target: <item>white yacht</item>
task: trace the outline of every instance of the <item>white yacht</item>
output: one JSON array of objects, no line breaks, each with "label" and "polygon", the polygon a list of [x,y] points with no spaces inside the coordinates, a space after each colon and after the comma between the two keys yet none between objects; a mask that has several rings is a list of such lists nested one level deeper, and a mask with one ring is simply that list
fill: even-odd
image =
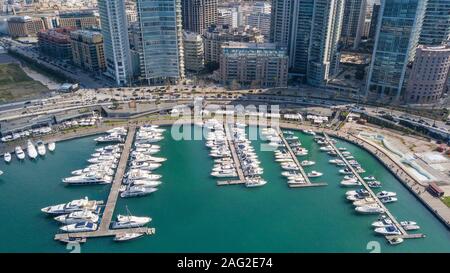
[{"label": "white yacht", "polygon": [[28,155],[31,159],[35,159],[38,155],[38,154],[34,145],[30,140],[28,140],[27,145],[27,151]]},{"label": "white yacht", "polygon": [[375,199],[370,197],[366,197],[366,198],[354,201],[353,204],[355,206],[361,206],[373,204],[376,204],[376,200]]},{"label": "white yacht", "polygon": [[158,145],[143,143],[136,143],[133,145],[137,148],[150,149],[160,150],[160,146]]},{"label": "white yacht", "polygon": [[367,214],[380,214],[385,212],[385,210],[378,205],[376,204],[371,204],[369,205],[359,206],[355,208],[356,211],[360,213]]},{"label": "white yacht", "polygon": [[68,177],[63,179],[62,178],[62,182],[67,184],[74,185],[78,185],[99,184],[108,184],[112,182],[112,177],[107,175],[102,174],[99,172],[92,172],[94,173],[89,173],[77,176]]},{"label": "white yacht", "polygon": [[89,232],[97,230],[98,225],[96,223],[88,222],[80,222],[78,223],[72,224],[64,226],[60,228],[62,231],[69,232]]},{"label": "white yacht", "polygon": [[267,181],[263,179],[258,177],[259,178],[247,178],[245,182],[246,187],[257,187],[265,185],[267,182]]},{"label": "white yacht", "polygon": [[86,196],[84,199],[80,199],[71,201],[69,203],[63,204],[65,203],[46,207],[41,209],[42,212],[49,214],[66,214],[77,211],[86,210],[96,211],[98,207],[98,205],[102,204],[102,202],[93,200],[89,200]]},{"label": "white yacht", "polygon": [[8,152],[7,151],[4,155],[4,160],[7,164],[8,163],[11,161],[12,157],[10,153]]},{"label": "white yacht", "polygon": [[125,175],[128,180],[144,179],[147,180],[157,180],[161,178],[162,176],[163,175],[155,174],[150,173],[152,172],[141,170],[131,170]]},{"label": "white yacht", "polygon": [[384,191],[382,191],[378,193],[375,195],[379,198],[390,197],[395,197],[396,195],[396,193],[394,192]]},{"label": "white yacht", "polygon": [[61,215],[54,218],[57,221],[67,225],[72,224],[74,224],[82,222],[88,222],[97,223],[99,219],[99,216],[93,212],[89,210],[84,210],[80,211],[76,211],[69,214]]},{"label": "white yacht", "polygon": [[296,171],[283,171],[281,174],[281,175],[286,177],[297,176],[301,175],[301,173]]},{"label": "white yacht", "polygon": [[140,186],[130,186],[132,187],[127,187],[125,191],[121,192],[120,196],[123,198],[134,197],[148,195],[158,190],[154,186],[153,188]]},{"label": "white yacht", "polygon": [[308,173],[307,176],[311,178],[318,177],[322,176],[323,174],[323,173],[315,171],[312,171]]},{"label": "white yacht", "polygon": [[152,219],[149,217],[126,216],[124,216],[126,215],[117,215],[117,221],[116,221],[112,223],[112,229],[131,228],[141,227],[143,226],[150,222]]},{"label": "white yacht", "polygon": [[390,225],[390,226],[375,228],[374,232],[384,235],[401,235],[401,233],[394,225]]},{"label": "white yacht", "polygon": [[166,158],[150,156],[148,155],[138,155],[140,156],[136,156],[134,160],[136,162],[150,162],[161,163],[167,160]]},{"label": "white yacht", "polygon": [[385,216],[382,216],[382,217],[378,219],[378,221],[373,222],[371,225],[376,228],[392,226],[393,224],[392,220],[389,218]]},{"label": "white yacht", "polygon": [[389,238],[388,240],[389,244],[394,245],[401,244],[404,240],[403,238],[399,237],[392,237],[394,238]]},{"label": "white yacht", "polygon": [[359,189],[355,190],[350,190],[346,192],[346,195],[353,195],[358,194],[369,195],[369,192],[367,190],[363,189]]},{"label": "white yacht", "polygon": [[350,169],[346,168],[347,169],[343,169],[339,170],[339,173],[344,174],[352,174],[352,171]]},{"label": "white yacht", "polygon": [[[128,184],[135,186],[150,187],[148,188],[156,187],[162,184],[162,182],[161,181],[157,181],[141,180],[128,180],[127,183]],[[123,189],[126,190],[126,189],[127,188]]]},{"label": "white yacht", "polygon": [[288,182],[286,183],[291,184],[305,184],[306,182],[304,178],[300,175],[298,176],[292,176],[288,177]]},{"label": "white yacht", "polygon": [[344,179],[346,180],[342,180],[340,183],[341,186],[348,187],[361,186],[361,183],[356,179]]},{"label": "white yacht", "polygon": [[55,150],[56,146],[55,142],[52,142],[48,143],[48,149],[51,153],[52,152]]},{"label": "white yacht", "polygon": [[25,159],[25,154],[21,147],[20,146],[16,146],[15,149],[15,153],[18,159],[21,160]]},{"label": "white yacht", "polygon": [[160,163],[148,162],[132,162],[131,165],[131,169],[149,170],[150,171],[154,170],[160,167],[161,165]]},{"label": "white yacht", "polygon": [[45,144],[41,141],[37,141],[37,151],[40,156],[45,156],[46,152]]},{"label": "white yacht", "polygon": [[114,134],[109,134],[111,135],[96,137],[98,138],[94,139],[96,142],[101,143],[112,143],[117,142],[121,143],[125,141],[122,135]]},{"label": "white yacht", "polygon": [[299,168],[296,164],[290,163],[282,163],[281,166],[282,169],[287,170],[299,170]]},{"label": "white yacht", "polygon": [[220,171],[215,171],[211,172],[211,176],[224,178],[225,177],[237,177],[237,172],[232,170],[222,170]]},{"label": "white yacht", "polygon": [[305,160],[301,162],[301,165],[304,166],[310,166],[315,165],[316,162],[314,161]]}]

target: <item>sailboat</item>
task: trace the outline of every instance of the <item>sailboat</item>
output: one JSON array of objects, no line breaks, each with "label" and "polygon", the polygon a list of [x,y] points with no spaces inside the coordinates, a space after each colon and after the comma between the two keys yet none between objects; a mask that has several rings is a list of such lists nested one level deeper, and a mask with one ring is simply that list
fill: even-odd
[{"label": "sailboat", "polygon": [[[138,232],[129,232],[117,233],[114,238],[114,241],[119,242],[127,241],[141,237],[147,233],[146,231],[142,229],[142,225],[138,227]],[[122,216],[122,217],[130,219],[133,217],[128,209],[128,207],[126,207],[128,214],[128,216]],[[150,220],[152,219],[148,217]]]}]

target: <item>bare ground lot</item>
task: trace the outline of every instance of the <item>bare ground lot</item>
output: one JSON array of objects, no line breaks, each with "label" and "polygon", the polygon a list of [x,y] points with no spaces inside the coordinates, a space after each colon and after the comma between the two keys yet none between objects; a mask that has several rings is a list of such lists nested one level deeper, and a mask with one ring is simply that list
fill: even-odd
[{"label": "bare ground lot", "polygon": [[49,92],[49,90],[46,86],[39,82],[34,80],[27,75],[22,69],[19,64],[15,63],[8,63],[4,64],[0,64],[0,103],[4,103],[21,99],[29,99],[33,98],[38,97],[44,93]]}]

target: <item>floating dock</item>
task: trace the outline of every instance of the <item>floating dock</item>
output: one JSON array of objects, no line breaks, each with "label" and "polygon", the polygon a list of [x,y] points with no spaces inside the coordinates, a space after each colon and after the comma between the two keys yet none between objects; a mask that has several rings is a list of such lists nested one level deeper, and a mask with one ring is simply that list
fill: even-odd
[{"label": "floating dock", "polygon": [[393,235],[385,236],[386,240],[387,239],[395,237],[398,237],[406,239],[417,238],[421,238],[426,237],[422,234],[408,234],[407,232],[400,224],[387,208],[384,203],[382,203],[373,191],[367,184],[366,182],[359,174],[342,154],[338,148],[333,144],[329,136],[324,132],[323,134],[328,143],[339,156],[345,163],[348,169],[350,169],[353,174],[363,186],[367,190],[371,196],[381,208],[385,211],[384,213],[389,217],[396,228],[400,231],[401,235]]},{"label": "floating dock", "polygon": [[328,184],[326,183],[312,183],[310,180],[303,167],[298,160],[297,157],[290,146],[288,142],[285,138],[280,128],[278,128],[278,132],[279,136],[280,137],[294,162],[297,166],[305,181],[305,183],[299,184],[289,184],[289,187],[296,188],[310,187],[325,186]]},{"label": "floating dock", "polygon": [[92,232],[68,233],[56,234],[54,238],[56,240],[64,240],[70,238],[87,238],[100,237],[113,236],[124,233],[144,233],[151,235],[155,233],[155,228],[146,228],[114,229],[115,230],[110,229],[113,214],[120,191],[121,184],[125,173],[136,130],[136,126],[129,126],[127,136],[126,141],[125,141],[120,159],[106,204],[101,219],[101,221],[97,230]]}]

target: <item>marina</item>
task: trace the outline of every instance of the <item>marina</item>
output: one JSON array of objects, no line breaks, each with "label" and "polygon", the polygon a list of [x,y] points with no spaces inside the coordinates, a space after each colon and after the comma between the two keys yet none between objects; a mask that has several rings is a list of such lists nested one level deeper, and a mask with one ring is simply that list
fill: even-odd
[{"label": "marina", "polygon": [[[328,182],[329,186],[305,191],[287,191],[285,181],[280,175],[279,164],[273,163],[273,152],[256,151],[264,171],[263,178],[270,182],[259,191],[238,187],[217,190],[216,182],[209,174],[213,163],[203,143],[192,141],[173,141],[168,133],[161,144],[167,147],[160,155],[168,159],[158,171],[165,177],[164,191],[159,191],[148,199],[117,199],[115,213],[124,214],[125,205],[136,215],[151,215],[155,226],[159,231],[156,236],[149,236],[124,244],[113,244],[111,240],[88,240],[82,247],[83,252],[113,251],[130,252],[205,251],[232,251],[237,249],[251,251],[316,251],[320,252],[335,251],[366,252],[366,242],[375,240],[380,242],[383,252],[428,251],[449,251],[444,244],[448,232],[442,224],[423,206],[378,162],[369,154],[353,145],[339,141],[339,147],[346,147],[358,161],[362,161],[367,172],[383,182],[383,189],[397,192],[400,201],[389,206],[389,210],[400,219],[413,219],[419,223],[427,238],[420,240],[408,240],[401,245],[390,246],[387,241],[366,230],[372,221],[377,220],[371,216],[363,217],[351,212],[342,198],[342,189],[338,185],[341,177],[328,162],[330,158],[320,151],[310,136],[295,132],[299,136],[303,146],[310,151],[305,159],[317,161],[314,168],[324,173],[321,179]],[[2,206],[11,207],[7,196],[26,187],[40,187],[33,191],[34,198],[24,191],[20,191],[23,198],[40,201],[20,205],[30,208],[25,211],[20,207],[13,208],[18,218],[32,220],[34,233],[40,235],[13,244],[8,237],[0,250],[18,251],[27,244],[35,246],[33,251],[66,251],[60,244],[49,244],[49,235],[55,231],[55,225],[40,215],[36,218],[32,215],[43,206],[60,201],[67,201],[87,195],[96,200],[107,200],[105,193],[109,186],[72,187],[68,189],[59,181],[72,170],[82,168],[93,149],[92,137],[57,143],[58,148],[54,154],[47,154],[45,160],[18,162],[15,157],[8,165],[2,162],[0,168],[6,172],[0,179]],[[28,225],[23,225],[20,229],[8,230],[12,238],[33,233]],[[43,176],[51,170],[55,179],[48,178],[37,184],[27,173],[16,171],[25,169],[36,177]],[[269,240],[268,232],[273,234],[282,230],[283,235],[278,236],[277,244],[261,244],[261,239]],[[13,221],[2,210],[2,215],[8,226],[17,227],[19,222]],[[189,236],[178,235],[175,226],[183,226],[190,231]],[[233,213],[233,224],[229,224],[223,215],[230,215],[231,210],[240,213]],[[56,165],[68,154],[72,155],[65,163],[67,167]],[[251,231],[246,229],[250,223],[259,223]],[[309,212],[298,215],[301,208],[308,208]],[[183,206],[176,205],[176,200],[183,200]],[[256,147],[262,142],[256,141],[252,145]],[[268,214],[272,215],[269,219],[263,220]],[[314,232],[309,231],[311,226],[315,227]],[[220,229],[221,238],[216,236]],[[199,240],[206,237],[209,241]],[[333,240],[333,246],[328,245]],[[333,229],[329,226],[332,221]]]},{"label": "marina", "polygon": [[[397,235],[397,237],[405,239],[416,238],[422,238],[425,236],[422,234],[416,234],[410,235],[396,219],[385,205],[384,203],[380,201],[379,194],[375,194],[371,188],[355,169],[349,162],[345,156],[343,155],[341,150],[336,147],[329,136],[325,132],[323,134],[327,142],[345,163],[348,169],[350,169],[354,177],[356,177],[361,185],[363,185],[365,189],[376,203],[382,210],[392,222],[392,223],[399,232],[400,234]],[[387,237],[388,239],[393,237]]]},{"label": "marina", "polygon": [[106,204],[104,208],[100,223],[97,230],[91,232],[87,232],[56,234],[54,240],[66,241],[72,238],[90,238],[112,236],[116,236],[119,234],[144,233],[148,235],[153,235],[155,232],[155,228],[135,228],[116,230],[110,228],[113,214],[120,191],[120,189],[127,165],[133,142],[136,131],[136,126],[129,126],[126,138],[114,178]]}]

